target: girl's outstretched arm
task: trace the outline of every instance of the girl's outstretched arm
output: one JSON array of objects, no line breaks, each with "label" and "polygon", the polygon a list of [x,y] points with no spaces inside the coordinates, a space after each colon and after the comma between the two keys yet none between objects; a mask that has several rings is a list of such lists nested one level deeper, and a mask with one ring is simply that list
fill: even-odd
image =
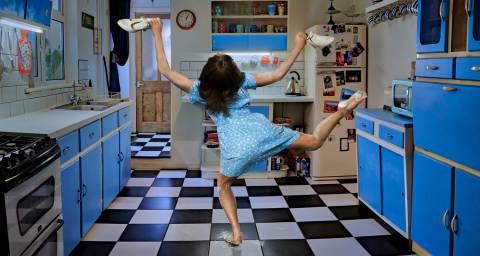
[{"label": "girl's outstretched arm", "polygon": [[162,34],[163,24],[159,18],[151,19],[151,27],[155,40],[156,55],[157,61],[158,71],[162,74],[170,81],[179,88],[185,92],[189,92],[194,82],[194,81],[189,79],[183,75],[171,69],[165,55]]},{"label": "girl's outstretched arm", "polygon": [[258,87],[259,87],[271,84],[281,80],[287,73],[305,46],[307,38],[306,34],[302,32],[298,32],[295,39],[296,44],[295,48],[291,51],[286,60],[275,70],[271,72],[261,73],[256,73],[252,74],[256,81]]}]

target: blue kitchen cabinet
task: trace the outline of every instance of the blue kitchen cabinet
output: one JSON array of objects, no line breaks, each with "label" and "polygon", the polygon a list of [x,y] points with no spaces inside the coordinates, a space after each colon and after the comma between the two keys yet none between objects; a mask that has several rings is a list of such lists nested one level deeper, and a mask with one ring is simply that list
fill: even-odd
[{"label": "blue kitchen cabinet", "polygon": [[381,182],[380,155],[380,146],[377,144],[359,135],[357,140],[358,160],[358,173],[359,195],[364,201],[374,209],[377,213],[382,214]]},{"label": "blue kitchen cabinet", "polygon": [[265,35],[257,34],[259,35],[227,34],[222,35],[212,35],[212,51],[237,50],[252,50],[275,51],[286,51],[288,47],[288,35]]},{"label": "blue kitchen cabinet", "polygon": [[0,1],[0,13],[5,14],[19,18],[23,19],[25,15],[25,12],[26,0],[3,0],[5,1]]},{"label": "blue kitchen cabinet", "polygon": [[478,233],[480,229],[480,223],[479,219],[480,213],[480,176],[468,173],[460,169],[455,169],[455,182],[454,219],[451,224],[454,237],[453,248],[454,255],[477,255],[480,251],[480,237]]},{"label": "blue kitchen cabinet", "polygon": [[[270,107],[267,105],[255,105],[253,106],[249,106],[249,110],[253,113],[256,113],[264,115],[268,120],[270,116]],[[248,169],[249,171],[254,172],[263,172],[267,171],[268,167],[268,161],[262,161],[260,162],[255,164],[249,168]]]},{"label": "blue kitchen cabinet", "polygon": [[448,43],[449,6],[449,0],[422,0],[418,2],[418,6],[417,37],[417,53],[441,53],[447,51]]},{"label": "blue kitchen cabinet", "polygon": [[[414,159],[414,163],[412,201],[412,239],[423,248],[433,255],[449,255],[450,249],[450,229],[449,225],[452,217],[452,194],[453,196],[452,186],[453,168],[450,166],[423,154],[415,152]],[[471,193],[465,198],[470,204]]]},{"label": "blue kitchen cabinet", "polygon": [[[404,160],[402,156],[383,147],[381,148],[382,190],[383,215],[406,233],[406,224],[405,189]],[[403,137],[402,142],[403,144]]]},{"label": "blue kitchen cabinet", "polygon": [[81,235],[81,201],[80,178],[80,166],[78,160],[71,165],[63,170],[62,169],[61,176],[62,206],[62,212],[64,223],[63,241],[64,245],[64,255],[69,255],[70,253],[80,241]]},{"label": "blue kitchen cabinet", "polygon": [[102,192],[101,157],[101,153],[100,144],[80,158],[81,178],[82,184],[81,188],[82,194],[82,236],[86,235],[91,227],[100,215],[102,211]]},{"label": "blue kitchen cabinet", "polygon": [[470,0],[470,5],[468,21],[468,50],[471,51],[480,51],[480,0]]},{"label": "blue kitchen cabinet", "polygon": [[453,161],[480,171],[480,158],[478,155],[478,144],[480,141],[480,123],[476,117],[475,110],[480,109],[480,89],[475,86],[454,85],[448,84],[415,82],[413,88],[414,134],[415,146]]},{"label": "blue kitchen cabinet", "polygon": [[52,1],[50,0],[29,0],[27,1],[25,18],[30,21],[40,24],[44,26],[50,27],[52,8]]},{"label": "blue kitchen cabinet", "polygon": [[120,130],[119,142],[120,148],[119,156],[120,166],[120,190],[125,186],[130,178],[131,174],[131,151],[130,147],[131,137],[131,127],[129,126]]},{"label": "blue kitchen cabinet", "polygon": [[103,209],[106,209],[118,194],[120,189],[119,181],[120,183],[120,139],[119,134],[117,131],[114,135],[105,140],[102,144],[103,149],[102,153],[103,171]]}]

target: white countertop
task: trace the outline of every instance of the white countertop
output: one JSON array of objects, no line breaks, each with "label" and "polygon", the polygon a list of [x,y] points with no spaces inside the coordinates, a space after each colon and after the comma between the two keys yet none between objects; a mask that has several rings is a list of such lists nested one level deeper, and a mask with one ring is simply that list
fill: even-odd
[{"label": "white countertop", "polygon": [[53,138],[58,138],[82,127],[87,124],[97,120],[114,112],[131,105],[130,100],[125,102],[122,102],[103,111],[84,111],[76,110],[54,109],[49,109],[0,120],[0,132],[21,133],[25,133],[47,135]]},{"label": "white countertop", "polygon": [[[251,95],[251,102],[254,103],[266,103],[277,102],[282,103],[280,102],[287,103],[310,103],[314,102],[314,98],[309,96],[296,96],[274,95]],[[182,101],[186,103],[190,103],[189,102],[188,96],[184,96],[183,98],[182,96]]]}]

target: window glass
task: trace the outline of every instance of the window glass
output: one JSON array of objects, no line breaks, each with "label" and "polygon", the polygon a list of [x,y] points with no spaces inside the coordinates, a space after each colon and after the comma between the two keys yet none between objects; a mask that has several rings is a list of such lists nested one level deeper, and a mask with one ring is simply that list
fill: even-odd
[{"label": "window glass", "polygon": [[44,62],[45,72],[44,70],[46,80],[65,80],[64,59],[64,25],[61,21],[52,20],[50,29],[45,31],[45,43]]},{"label": "window glass", "polygon": [[52,9],[57,11],[62,12],[63,6],[62,0],[51,0],[52,2]]},{"label": "window glass", "polygon": [[[150,29],[142,32],[142,58],[143,80],[159,80],[157,65],[154,39]],[[171,63],[171,23],[170,19],[162,19],[163,25],[162,36],[164,44],[164,48],[167,59],[170,65]],[[162,75],[161,80],[166,81],[167,79]]]}]

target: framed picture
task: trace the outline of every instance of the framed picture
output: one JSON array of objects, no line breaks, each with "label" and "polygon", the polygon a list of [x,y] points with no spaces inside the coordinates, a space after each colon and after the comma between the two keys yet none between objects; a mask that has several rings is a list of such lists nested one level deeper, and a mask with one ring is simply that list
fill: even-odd
[{"label": "framed picture", "polygon": [[82,12],[82,27],[93,30],[94,28],[94,16],[88,14],[84,12]]},{"label": "framed picture", "polygon": [[335,113],[338,109],[338,101],[333,101],[327,100],[325,101],[324,102],[324,113]]},{"label": "framed picture", "polygon": [[348,138],[340,138],[340,151],[342,152],[349,151],[349,143]]},{"label": "framed picture", "polygon": [[349,83],[357,83],[362,82],[362,72],[359,70],[348,70],[350,71],[346,71],[346,82]]},{"label": "framed picture", "polygon": [[96,28],[94,29],[93,48],[93,54],[96,55],[102,55],[102,29],[100,28]]}]

